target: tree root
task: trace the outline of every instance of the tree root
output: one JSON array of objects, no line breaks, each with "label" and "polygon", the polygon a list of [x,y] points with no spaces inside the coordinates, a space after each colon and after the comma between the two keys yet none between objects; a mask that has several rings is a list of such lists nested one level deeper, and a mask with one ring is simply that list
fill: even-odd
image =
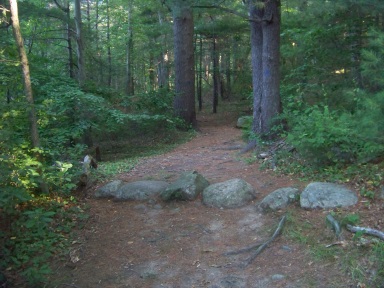
[{"label": "tree root", "polygon": [[365,227],[351,226],[353,225],[347,225],[347,229],[351,232],[354,233],[359,232],[380,238],[382,240],[384,240],[384,232],[377,230]]},{"label": "tree root", "polygon": [[331,214],[328,214],[326,217],[326,221],[330,223],[339,241],[340,239],[341,241],[341,233],[342,231],[340,226],[338,222],[334,218]]},{"label": "tree root", "polygon": [[276,239],[276,238],[281,232],[286,220],[286,215],[284,215],[280,221],[277,228],[276,229],[271,238],[270,238],[265,242],[261,244],[252,245],[241,249],[240,250],[232,251],[225,253],[224,255],[228,256],[229,255],[235,255],[247,252],[253,250],[257,248],[244,262],[240,264],[240,268],[244,268],[251,264],[254,260],[270,243]]}]

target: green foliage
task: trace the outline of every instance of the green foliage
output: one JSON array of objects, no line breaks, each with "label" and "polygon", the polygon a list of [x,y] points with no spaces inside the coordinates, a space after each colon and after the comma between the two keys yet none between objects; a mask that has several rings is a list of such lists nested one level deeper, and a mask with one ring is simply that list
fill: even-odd
[{"label": "green foliage", "polygon": [[174,96],[172,92],[164,88],[162,88],[155,91],[151,91],[146,93],[142,93],[131,97],[133,104],[137,110],[145,112],[151,115],[157,115],[155,114],[166,115],[172,115],[173,107],[173,100]]},{"label": "green foliage", "polygon": [[346,217],[345,215],[341,221],[341,225],[344,227],[349,224],[350,225],[357,225],[360,221],[360,216],[357,214],[347,214]]},{"label": "green foliage", "polygon": [[12,221],[5,231],[1,235],[5,239],[2,247],[4,256],[0,261],[0,267],[14,273],[19,273],[29,285],[38,285],[44,282],[46,276],[52,272],[48,263],[54,256],[57,257],[65,252],[69,244],[70,234],[71,228],[77,224],[82,219],[81,214],[83,211],[71,199],[65,200],[59,197],[54,199],[50,197],[38,197],[30,196],[33,198],[6,216],[12,217]]},{"label": "green foliage", "polygon": [[288,133],[287,141],[295,147],[303,155],[319,166],[339,163],[340,162],[348,163],[352,162],[360,156],[361,150],[366,144],[366,140],[357,132],[352,116],[345,113],[340,115],[335,112],[331,112],[327,106],[322,108],[317,105],[307,109],[302,114],[295,117],[292,131]]}]

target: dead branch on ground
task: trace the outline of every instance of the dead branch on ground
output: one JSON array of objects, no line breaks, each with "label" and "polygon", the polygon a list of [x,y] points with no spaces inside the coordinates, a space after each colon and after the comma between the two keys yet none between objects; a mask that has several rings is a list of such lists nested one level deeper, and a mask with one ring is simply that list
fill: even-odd
[{"label": "dead branch on ground", "polygon": [[339,241],[340,239],[341,241],[341,233],[342,231],[340,226],[337,220],[330,214],[329,213],[326,217],[326,221],[331,224],[332,227]]},{"label": "dead branch on ground", "polygon": [[366,234],[380,238],[382,240],[384,240],[384,232],[374,229],[366,227],[361,227],[349,225],[347,225],[347,228],[350,232],[355,233],[360,232],[364,234]]},{"label": "dead branch on ground", "polygon": [[280,234],[285,223],[286,219],[286,215],[284,215],[280,221],[277,228],[276,229],[271,238],[270,238],[265,242],[261,244],[257,244],[246,247],[239,250],[227,252],[227,253],[223,254],[227,256],[230,255],[235,255],[243,253],[254,250],[256,248],[257,248],[240,266],[243,268],[247,267],[248,265],[252,263],[257,256],[266,248],[267,248],[269,244],[275,240]]}]

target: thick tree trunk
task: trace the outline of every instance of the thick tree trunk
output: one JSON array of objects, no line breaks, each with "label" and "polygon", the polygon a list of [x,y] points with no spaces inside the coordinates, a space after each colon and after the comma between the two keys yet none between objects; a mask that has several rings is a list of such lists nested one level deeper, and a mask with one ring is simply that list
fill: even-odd
[{"label": "thick tree trunk", "polygon": [[261,103],[262,111],[262,121],[261,125],[263,134],[268,134],[275,123],[273,122],[275,117],[281,113],[280,86],[280,73],[279,69],[280,57],[280,0],[267,0],[265,2],[264,21],[262,22],[263,40],[263,53],[262,57],[263,65],[263,95]]},{"label": "thick tree trunk", "polygon": [[[250,32],[251,36],[251,48],[252,74],[253,96],[253,122],[252,129],[255,134],[259,135],[263,133],[262,126],[262,109],[261,105],[263,96],[262,69],[263,69],[262,62],[263,36],[262,30],[262,26],[261,22],[251,22]],[[250,5],[250,18],[262,18],[265,10],[261,8],[254,5]]]},{"label": "thick tree trunk", "polygon": [[[9,0],[12,20],[12,25],[14,37],[17,45],[20,60],[22,69],[22,73],[24,82],[24,88],[26,97],[28,104],[28,108],[30,127],[30,132],[31,140],[33,148],[40,148],[40,139],[38,129],[38,125],[31,82],[30,75],[29,65],[28,60],[24,46],[23,39],[21,34],[19,21],[18,14],[18,6],[16,0]],[[48,187],[44,181],[41,170],[38,170],[41,177],[40,187],[43,193],[48,193],[49,191]],[[41,160],[41,155],[37,152],[36,156],[40,162]]]},{"label": "thick tree trunk", "polygon": [[252,69],[253,95],[254,102],[253,109],[253,132],[258,135],[265,136],[271,132],[274,118],[279,115],[281,111],[280,90],[279,92],[280,84],[279,62],[280,52],[280,0],[267,0],[263,5],[257,4],[250,4],[250,17],[255,19],[258,18],[264,20],[260,22],[252,21],[251,25]]},{"label": "thick tree trunk", "polygon": [[192,10],[190,3],[188,2],[178,0],[174,2],[173,10],[174,28],[174,46],[175,68],[175,86],[174,111],[175,115],[185,120],[186,124],[196,125],[195,99],[194,70],[194,57],[193,44],[194,26]]}]

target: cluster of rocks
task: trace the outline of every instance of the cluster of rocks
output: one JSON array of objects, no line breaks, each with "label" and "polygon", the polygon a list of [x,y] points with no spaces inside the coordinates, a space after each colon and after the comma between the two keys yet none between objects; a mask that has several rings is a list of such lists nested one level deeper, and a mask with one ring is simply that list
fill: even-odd
[{"label": "cluster of rocks", "polygon": [[[201,194],[202,202],[206,205],[211,207],[226,208],[235,208],[243,206],[247,204],[256,198],[258,193],[250,184],[243,180],[238,178],[228,180],[224,182],[212,184],[200,174],[196,170],[182,174],[175,182],[171,183],[163,181],[158,181],[148,180],[126,183],[120,180],[113,181],[99,188],[94,195],[98,198],[112,198],[116,201],[139,200],[153,200],[157,201],[160,197],[163,201],[172,201],[176,200],[189,201],[197,199]],[[296,188],[291,187],[281,188],[272,192],[258,203],[259,207],[264,211],[274,211],[284,208],[294,202],[299,201],[301,207],[307,209],[343,207],[353,205],[357,203],[358,199],[355,193],[344,186],[331,183],[317,182],[311,183],[301,192]]]}]

